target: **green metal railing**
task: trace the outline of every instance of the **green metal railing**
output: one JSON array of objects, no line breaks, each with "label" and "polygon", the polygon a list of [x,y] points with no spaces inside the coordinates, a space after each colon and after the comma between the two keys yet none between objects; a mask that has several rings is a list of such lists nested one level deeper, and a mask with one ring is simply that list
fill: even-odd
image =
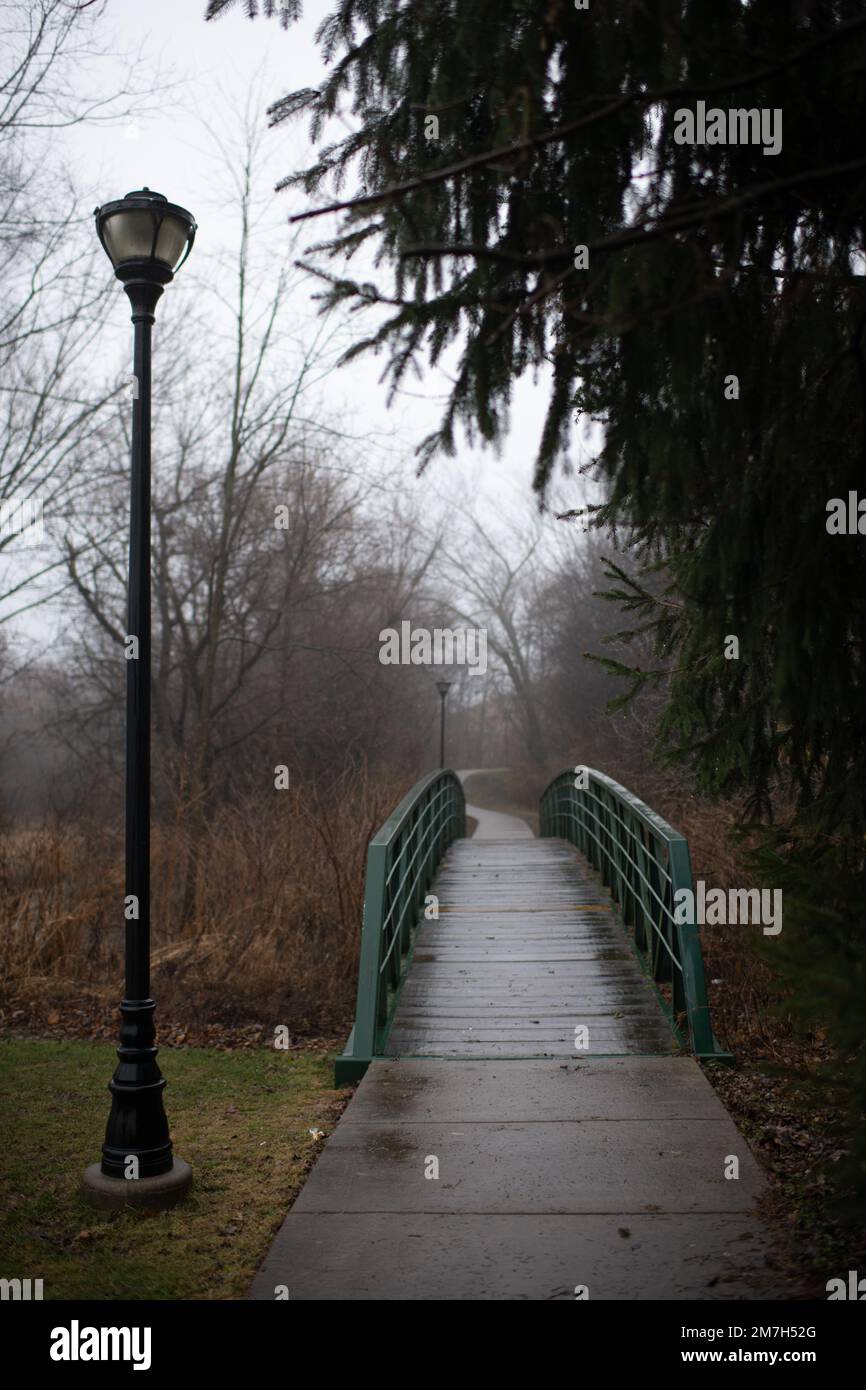
[{"label": "green metal railing", "polygon": [[[563,771],[548,785],[540,800],[540,835],[563,838],[574,844],[600,873],[604,884],[610,887],[644,965],[655,982],[669,987],[674,1024],[688,1035],[683,1039],[700,1059],[731,1060],[712,1032],[698,929],[694,919],[694,896],[689,851],[686,839],[624,787],[592,768]],[[684,888],[692,893],[675,915],[675,893]]]},{"label": "green metal railing", "polygon": [[416,784],[372,839],[368,849],[355,1023],[344,1050],[334,1066],[337,1086],[361,1079],[374,1056],[381,1056],[399,990],[409,960],[414,935],[427,891],[452,840],[465,836],[465,800],[459,778],[448,770],[430,774]]}]

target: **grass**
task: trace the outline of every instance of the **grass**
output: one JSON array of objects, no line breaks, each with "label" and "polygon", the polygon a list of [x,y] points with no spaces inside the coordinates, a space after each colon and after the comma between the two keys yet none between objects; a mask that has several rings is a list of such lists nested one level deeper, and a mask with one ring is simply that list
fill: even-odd
[{"label": "grass", "polygon": [[101,1044],[12,1039],[0,1042],[0,1120],[8,1137],[2,1148],[3,1217],[0,1227],[0,1277],[43,1278],[45,1299],[243,1299],[253,1274],[323,1144],[309,1130],[331,1131],[349,1093],[334,1090],[332,1054],[253,1050],[162,1049],[160,1057],[167,1078],[166,1101],[176,1152],[193,1165],[194,1183],[190,1196],[174,1211],[155,1213],[128,1211],[103,1215],[88,1207],[78,1192],[83,1167],[98,1159],[110,1100],[106,1087],[116,1061],[113,1048]]}]

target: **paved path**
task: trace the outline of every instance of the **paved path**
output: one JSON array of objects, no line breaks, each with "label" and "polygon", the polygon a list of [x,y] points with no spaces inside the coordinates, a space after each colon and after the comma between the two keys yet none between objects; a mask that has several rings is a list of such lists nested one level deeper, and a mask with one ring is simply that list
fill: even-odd
[{"label": "paved path", "polygon": [[480,807],[466,802],[466,815],[472,817],[478,822],[471,837],[476,840],[533,840],[533,833],[528,823],[520,818]]},{"label": "paved path", "polygon": [[[441,917],[421,926],[387,1046],[388,1058],[373,1062],[284,1223],[254,1282],[250,1297],[271,1301],[281,1285],[300,1300],[397,1300],[766,1299],[765,1234],[752,1213],[762,1179],[747,1146],[693,1058],[676,1053],[671,1030],[633,957],[605,890],[571,845],[523,838],[454,843],[433,887],[440,899]],[[589,1048],[575,1051],[575,1027],[587,1027]]]},{"label": "paved path", "polygon": [[[765,1249],[762,1232],[751,1211],[761,1180],[748,1148],[692,1058],[632,1056],[560,1063],[554,1060],[492,1061],[384,1060],[373,1063],[313,1170],[253,1284],[251,1297],[272,1301],[280,1284],[299,1300],[573,1300],[580,1285],[592,1300],[761,1298]],[[725,1181],[724,1170],[732,1154],[740,1159],[739,1181]]]},{"label": "paved path", "polygon": [[[533,833],[527,822],[518,817],[498,812],[477,806],[467,801],[466,806],[466,815],[478,821],[471,837],[476,840],[494,840],[533,839]],[[457,775],[463,782],[473,774],[473,769],[458,771]]]}]

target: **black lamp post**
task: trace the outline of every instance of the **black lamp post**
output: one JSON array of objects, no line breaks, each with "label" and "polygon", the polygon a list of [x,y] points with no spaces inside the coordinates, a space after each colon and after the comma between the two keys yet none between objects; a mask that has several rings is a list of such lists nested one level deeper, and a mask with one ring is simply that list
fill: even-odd
[{"label": "black lamp post", "polygon": [[157,300],[192,248],[197,225],[187,210],[167,202],[164,196],[144,188],[94,210],[97,232],[130,301],[134,328],[134,380],[132,418],[130,531],[127,639],[136,638],[127,658],[125,839],[125,989],[121,1007],[119,1062],[109,1086],[113,1099],[100,1163],[85,1170],[84,1194],[96,1207],[129,1205],[168,1206],[179,1200],[190,1186],[191,1169],[173,1154],[162,1094],[165,1084],[155,1057],[154,1001],[150,996],[150,832],[151,552],[151,332]]},{"label": "black lamp post", "polygon": [[441,698],[440,739],[440,769],[444,769],[445,765],[445,704],[447,695],[450,688],[451,682],[444,680],[440,680],[435,683]]}]

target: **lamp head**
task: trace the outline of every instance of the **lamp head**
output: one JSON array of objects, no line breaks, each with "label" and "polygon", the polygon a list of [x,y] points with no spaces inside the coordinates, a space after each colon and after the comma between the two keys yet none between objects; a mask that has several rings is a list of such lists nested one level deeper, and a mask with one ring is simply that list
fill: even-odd
[{"label": "lamp head", "polygon": [[437,689],[444,700],[451,685],[451,681],[440,680],[436,682]]},{"label": "lamp head", "polygon": [[168,202],[164,196],[145,187],[95,209],[96,228],[101,243],[113,264],[117,277],[123,281],[135,279],[162,285],[168,283],[189,254],[195,238],[196,222],[186,209]]}]

